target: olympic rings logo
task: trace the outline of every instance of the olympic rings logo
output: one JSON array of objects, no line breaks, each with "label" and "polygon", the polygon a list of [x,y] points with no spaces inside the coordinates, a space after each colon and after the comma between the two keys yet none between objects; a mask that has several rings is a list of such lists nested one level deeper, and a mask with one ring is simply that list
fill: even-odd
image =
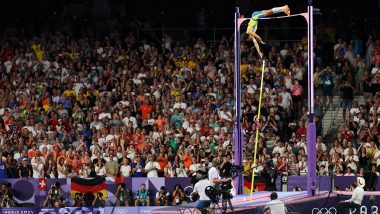
[{"label": "olympic rings logo", "polygon": [[318,209],[320,208],[315,208],[312,210],[312,214],[337,214],[337,212],[336,208],[332,207],[328,208],[324,208]]}]

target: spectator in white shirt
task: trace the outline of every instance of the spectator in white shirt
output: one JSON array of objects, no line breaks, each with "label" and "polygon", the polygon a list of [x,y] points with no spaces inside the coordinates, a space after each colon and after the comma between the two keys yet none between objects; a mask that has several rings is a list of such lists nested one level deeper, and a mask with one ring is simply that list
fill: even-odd
[{"label": "spectator in white shirt", "polygon": [[146,164],[145,169],[147,173],[147,177],[158,177],[157,169],[158,170],[162,169],[161,168],[158,162],[155,161],[155,159],[154,155],[150,155],[148,159],[149,160]]},{"label": "spectator in white shirt", "polygon": [[179,166],[180,167],[176,168],[176,171],[177,177],[187,177],[187,170],[185,166],[184,167],[184,162],[182,160],[179,162]]},{"label": "spectator in white shirt", "polygon": [[128,159],[127,158],[123,158],[123,161],[121,167],[120,165],[120,170],[121,176],[126,177],[130,177],[131,171],[131,167]]},{"label": "spectator in white shirt", "polygon": [[348,141],[347,143],[347,147],[344,151],[343,154],[345,157],[349,155],[349,151],[352,149],[353,154],[356,155],[357,155],[357,152],[355,148],[353,148],[353,143],[352,141]]},{"label": "spectator in white shirt", "polygon": [[274,148],[272,152],[272,154],[274,154],[278,152],[280,155],[281,156],[283,156],[286,149],[284,146],[283,142],[282,141],[278,141],[276,146]]}]

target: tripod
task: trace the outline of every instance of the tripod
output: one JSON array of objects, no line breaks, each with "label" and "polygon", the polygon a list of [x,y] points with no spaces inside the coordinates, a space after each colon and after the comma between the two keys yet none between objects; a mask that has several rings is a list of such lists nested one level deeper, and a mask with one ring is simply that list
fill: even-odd
[{"label": "tripod", "polygon": [[[233,213],[235,213],[234,208],[232,204],[231,200],[233,197],[231,193],[230,192],[231,186],[232,188],[231,181],[228,182],[219,186],[218,190],[215,189],[217,194],[214,195],[217,196],[213,198],[216,200],[212,200],[212,203],[216,204],[217,208],[218,207],[222,214],[227,214],[228,207],[232,212]],[[262,165],[257,165],[255,166],[250,168],[246,170],[237,169],[234,176],[232,176],[232,180],[241,175],[252,170],[253,169],[258,167]],[[218,202],[220,198],[222,201],[222,206],[220,207]],[[215,208],[216,207],[212,208],[215,209]],[[222,189],[221,191],[219,190]]]},{"label": "tripod", "polygon": [[[222,194],[219,195],[217,199],[211,200],[212,202],[215,206],[210,209],[212,210],[216,209],[215,208],[216,205],[222,214],[227,214],[228,207],[228,205],[233,214],[234,212],[234,208],[231,201],[231,198],[227,196],[222,193]],[[222,206],[219,205],[219,198],[223,199],[222,200]]]},{"label": "tripod", "polygon": [[[330,198],[330,196],[334,189],[334,179],[333,172],[331,171],[327,172],[329,173],[330,179],[330,189],[327,197],[324,203],[324,206],[322,207],[326,207],[327,203]],[[337,199],[338,201],[338,198]]]}]

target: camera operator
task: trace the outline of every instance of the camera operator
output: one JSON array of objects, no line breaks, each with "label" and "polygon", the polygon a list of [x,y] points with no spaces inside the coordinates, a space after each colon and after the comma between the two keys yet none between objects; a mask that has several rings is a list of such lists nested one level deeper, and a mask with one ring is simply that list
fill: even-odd
[{"label": "camera operator", "polygon": [[80,207],[84,206],[84,204],[83,193],[78,192],[76,193],[75,194],[75,195],[73,207]]},{"label": "camera operator", "polygon": [[15,201],[13,200],[13,196],[12,192],[11,185],[10,183],[5,183],[7,184],[2,184],[1,188],[2,194],[0,200],[0,207],[6,207],[4,208],[11,207],[16,207],[17,205]]},{"label": "camera operator", "polygon": [[[219,188],[219,186],[225,185],[233,179],[229,178],[221,178],[219,173],[219,169],[216,167],[219,166],[219,160],[215,158],[212,161],[212,167],[209,169],[208,174],[209,182],[212,184],[210,185],[216,187],[217,191]],[[213,211],[214,210],[215,204],[213,203],[211,203],[210,207]],[[219,185],[214,185],[217,184]]]},{"label": "camera operator", "polygon": [[[206,195],[205,191],[206,187],[214,185],[208,180],[206,172],[205,174],[204,172],[202,175],[201,181],[200,179],[194,186],[192,197],[193,201],[197,201],[197,203],[195,211],[196,214],[202,214],[202,210],[203,210],[211,205],[211,201],[209,197]],[[210,213],[214,212],[213,208],[212,211]]]},{"label": "camera operator", "polygon": [[215,186],[215,184],[225,183],[230,181],[232,179],[228,178],[223,178],[223,180],[220,176],[219,171],[217,167],[219,164],[219,160],[215,158],[212,161],[212,167],[209,169],[208,174],[209,181],[210,181],[212,186]]},{"label": "camera operator", "polygon": [[105,207],[105,200],[103,198],[103,194],[100,192],[98,192],[97,195],[92,204],[93,207]]},{"label": "camera operator", "polygon": [[266,187],[265,191],[276,191],[276,184],[277,174],[275,170],[272,162],[266,162],[264,165],[263,170],[261,176],[265,179]]},{"label": "camera operator", "polygon": [[168,206],[168,204],[170,193],[166,190],[165,186],[161,186],[160,190],[156,193],[155,202],[156,206]]},{"label": "camera operator", "polygon": [[43,207],[61,207],[64,203],[65,199],[63,190],[60,188],[60,184],[59,182],[55,182],[51,187],[46,198],[44,202]]},{"label": "camera operator", "polygon": [[129,206],[130,200],[130,193],[128,189],[126,189],[126,187],[124,183],[120,183],[122,184],[118,184],[117,188],[116,197],[116,206]]},{"label": "camera operator", "polygon": [[223,157],[223,161],[220,167],[220,169],[222,176],[227,177],[231,177],[232,175],[231,169],[232,167],[231,161],[230,163],[231,157],[228,155],[224,155]]}]

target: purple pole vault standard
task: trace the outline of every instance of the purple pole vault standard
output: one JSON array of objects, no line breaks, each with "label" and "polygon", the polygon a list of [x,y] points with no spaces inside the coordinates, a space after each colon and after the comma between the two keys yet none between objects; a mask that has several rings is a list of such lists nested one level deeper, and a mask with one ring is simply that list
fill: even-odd
[{"label": "purple pole vault standard", "polygon": [[308,196],[315,196],[316,176],[316,126],[313,121],[314,113],[314,94],[313,71],[314,67],[313,52],[313,11],[312,0],[309,0],[308,3],[308,61],[308,106],[310,119],[309,120],[309,124],[307,130],[307,143],[308,165],[307,188],[307,192]]},{"label": "purple pole vault standard", "polygon": [[[235,16],[235,42],[234,46],[235,58],[234,62],[235,74],[234,78],[235,84],[234,83],[235,89],[235,116],[236,118],[234,130],[234,155],[235,165],[242,167],[242,160],[243,156],[242,145],[243,136],[242,138],[241,117],[241,85],[240,62],[240,33],[238,21],[240,17],[239,7],[236,7]],[[235,180],[235,187],[237,191],[237,194],[243,194],[243,175],[239,175]]]}]

